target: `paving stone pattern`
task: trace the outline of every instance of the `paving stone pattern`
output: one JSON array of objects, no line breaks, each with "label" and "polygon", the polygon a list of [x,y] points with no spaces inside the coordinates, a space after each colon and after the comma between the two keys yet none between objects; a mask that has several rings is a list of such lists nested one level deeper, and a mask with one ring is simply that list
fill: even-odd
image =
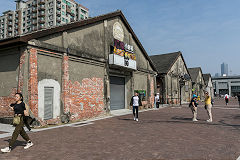
[{"label": "paving stone pattern", "polygon": [[[203,106],[199,106],[198,111],[198,122],[191,122],[192,115],[190,110],[187,105],[180,107],[171,107],[139,113],[140,122],[133,121],[131,115],[127,115],[96,121],[92,124],[79,127],[66,127],[43,131],[29,134],[35,145],[31,148],[27,150],[22,149],[24,144],[22,138],[18,138],[17,145],[11,153],[5,154],[0,154],[0,159],[19,159],[30,160],[34,159],[65,160],[74,160],[78,159],[89,160],[236,160],[240,153],[240,109],[236,107],[232,109],[229,109],[223,105],[221,107],[213,108],[213,123],[206,123],[207,114]],[[0,139],[0,148],[5,147],[9,138]]]}]

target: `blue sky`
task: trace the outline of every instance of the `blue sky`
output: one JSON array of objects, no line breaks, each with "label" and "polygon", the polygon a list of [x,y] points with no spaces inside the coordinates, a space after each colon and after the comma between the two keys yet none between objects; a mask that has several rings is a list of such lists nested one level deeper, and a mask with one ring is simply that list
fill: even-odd
[{"label": "blue sky", "polygon": [[[75,0],[79,3],[90,9],[90,16],[94,17],[95,16],[108,13],[120,9],[124,14],[136,34],[149,55],[161,54],[178,51],[182,52],[188,67],[202,67],[203,72],[214,74],[220,71],[220,64],[224,62],[228,63],[230,71],[231,69],[233,74],[240,74],[240,54],[237,52],[240,51],[240,12],[239,8],[240,4],[240,0],[157,0],[92,0]],[[0,0],[0,12],[10,9],[14,9],[15,5],[14,0]]]}]

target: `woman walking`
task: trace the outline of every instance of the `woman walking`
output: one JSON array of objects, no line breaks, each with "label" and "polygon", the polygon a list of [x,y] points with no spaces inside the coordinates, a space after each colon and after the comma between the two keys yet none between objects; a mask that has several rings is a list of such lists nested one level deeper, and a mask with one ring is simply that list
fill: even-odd
[{"label": "woman walking", "polygon": [[25,131],[23,127],[24,125],[24,119],[23,121],[24,114],[24,110],[26,110],[25,105],[25,103],[23,101],[23,97],[21,93],[16,93],[15,96],[16,103],[15,103],[10,106],[14,106],[12,108],[14,111],[14,122],[16,126],[11,139],[9,143],[9,147],[7,147],[3,149],[1,149],[1,153],[2,152],[6,153],[11,151],[14,144],[19,134],[23,137],[23,139],[27,141],[27,143],[24,149],[28,149],[29,147],[33,146],[33,144],[29,138],[29,137]]},{"label": "woman walking", "polygon": [[197,97],[198,96],[194,95],[189,105],[189,107],[190,107],[193,114],[192,122],[193,121],[198,121],[197,118],[197,104],[198,106],[197,101]]},{"label": "woman walking", "polygon": [[205,108],[207,111],[207,115],[208,113],[209,119],[208,118],[207,122],[212,122],[212,115],[211,110],[212,106],[211,101],[211,97],[208,92],[205,92]]},{"label": "woman walking", "polygon": [[138,112],[139,106],[142,106],[141,100],[140,97],[139,97],[137,92],[136,91],[134,95],[131,99],[130,106],[132,106],[133,110],[133,112],[134,120],[138,121]]}]

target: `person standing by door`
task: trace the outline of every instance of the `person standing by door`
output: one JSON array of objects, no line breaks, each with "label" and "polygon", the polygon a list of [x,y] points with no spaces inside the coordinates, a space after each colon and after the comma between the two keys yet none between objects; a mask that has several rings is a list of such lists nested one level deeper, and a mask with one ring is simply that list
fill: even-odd
[{"label": "person standing by door", "polygon": [[136,121],[138,121],[138,114],[139,106],[142,106],[142,103],[140,97],[139,97],[137,92],[135,92],[133,97],[131,99],[130,106],[132,106],[133,110],[133,114],[135,122]]},{"label": "person standing by door", "polygon": [[7,153],[11,151],[14,144],[15,143],[18,136],[20,134],[27,143],[24,149],[27,149],[34,145],[33,144],[30,139],[26,132],[25,131],[23,127],[24,127],[24,119],[23,121],[24,114],[24,110],[26,110],[25,105],[25,103],[23,101],[23,97],[21,93],[16,93],[15,96],[16,103],[10,105],[13,107],[11,107],[14,111],[14,119],[17,119],[15,123],[16,123],[15,126],[16,126],[14,131],[12,135],[12,137],[9,143],[9,147],[6,147],[0,150],[2,151],[0,152]]}]

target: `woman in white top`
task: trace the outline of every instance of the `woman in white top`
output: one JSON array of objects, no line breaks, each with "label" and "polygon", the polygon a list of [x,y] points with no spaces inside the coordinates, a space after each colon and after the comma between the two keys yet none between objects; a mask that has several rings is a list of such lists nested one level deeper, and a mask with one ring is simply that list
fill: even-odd
[{"label": "woman in white top", "polygon": [[[141,100],[140,97],[139,97],[137,92],[136,91],[134,95],[131,99],[130,106],[132,106],[133,110],[133,112],[134,120],[138,121],[138,110],[139,106],[142,106]],[[136,111],[136,115],[135,113]]]}]

